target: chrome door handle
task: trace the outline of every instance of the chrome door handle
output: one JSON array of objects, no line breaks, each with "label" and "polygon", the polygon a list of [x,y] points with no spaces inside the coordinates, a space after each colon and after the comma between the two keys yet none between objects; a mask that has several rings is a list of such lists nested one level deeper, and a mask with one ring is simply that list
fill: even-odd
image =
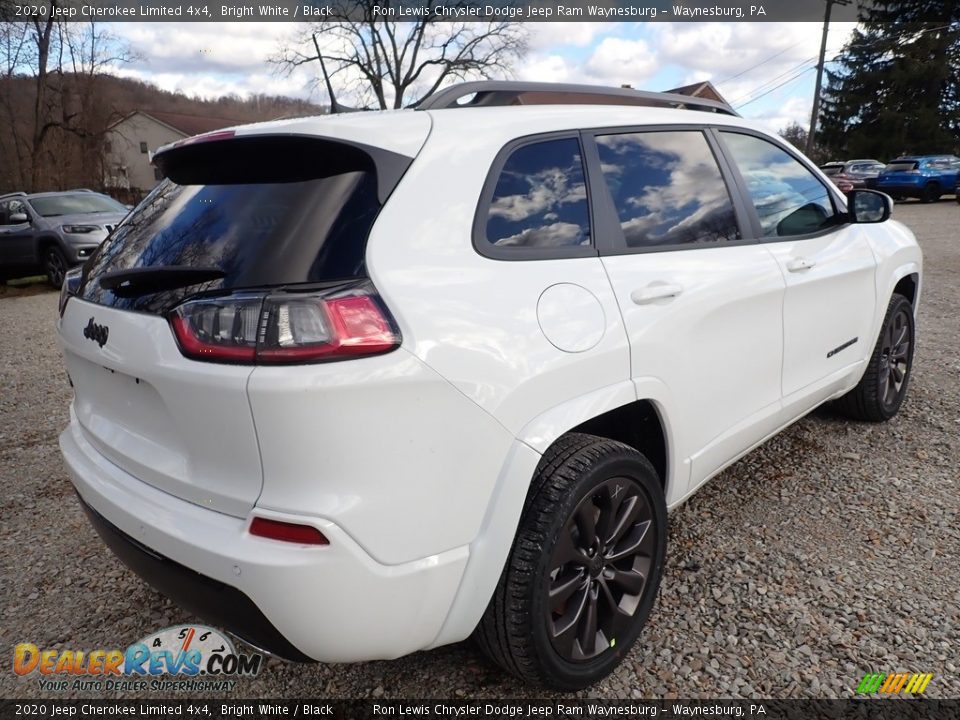
[{"label": "chrome door handle", "polygon": [[683,286],[672,283],[663,283],[655,282],[643,288],[639,288],[632,291],[631,298],[634,303],[640,305],[647,304],[659,299],[663,299],[675,297],[679,295],[683,292]]},{"label": "chrome door handle", "polygon": [[791,272],[799,272],[813,268],[816,264],[816,260],[811,260],[800,257],[790,259],[786,264],[787,270]]}]

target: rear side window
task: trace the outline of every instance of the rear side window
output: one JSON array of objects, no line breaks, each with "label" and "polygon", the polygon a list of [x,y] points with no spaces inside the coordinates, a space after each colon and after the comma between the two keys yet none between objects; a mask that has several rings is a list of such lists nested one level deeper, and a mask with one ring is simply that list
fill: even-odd
[{"label": "rear side window", "polygon": [[578,138],[571,137],[546,140],[521,146],[509,155],[499,175],[487,209],[485,241],[494,248],[535,248],[544,250],[591,245],[591,236],[584,167]]},{"label": "rear side window", "polygon": [[[149,312],[164,312],[190,294],[205,290],[246,288],[322,282],[363,277],[366,238],[381,207],[376,168],[370,157],[352,147],[314,139],[268,138],[255,141],[229,140],[193,150],[162,168],[170,174],[105,241],[89,265],[81,296],[102,304]],[[224,271],[224,278],[195,286],[133,297],[120,297],[100,287],[96,278],[111,271],[157,266],[213,267]]]},{"label": "rear side window", "polygon": [[604,177],[614,202],[627,247],[637,248],[716,243],[740,239],[740,234],[729,192],[704,135],[699,131],[662,131],[597,136],[596,141]]},{"label": "rear side window", "polygon": [[913,161],[903,161],[899,162],[892,162],[887,165],[884,170],[887,172],[901,172],[915,170],[918,168],[918,163]]},{"label": "rear side window", "polygon": [[785,237],[815,233],[837,224],[839,218],[827,189],[815,175],[795,158],[777,145],[757,137],[738,133],[722,132],[723,138],[747,185],[751,201],[758,215],[763,235],[769,237]]}]

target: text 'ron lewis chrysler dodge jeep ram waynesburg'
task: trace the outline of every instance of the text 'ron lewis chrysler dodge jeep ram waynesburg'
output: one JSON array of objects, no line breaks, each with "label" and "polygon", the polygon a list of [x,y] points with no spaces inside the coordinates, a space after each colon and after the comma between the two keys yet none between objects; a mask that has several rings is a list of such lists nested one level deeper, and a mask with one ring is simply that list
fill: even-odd
[{"label": "text 'ron lewis chrysler dodge jeep ram waynesburg'", "polygon": [[922,260],[912,233],[890,218],[890,198],[861,189],[846,198],[798,151],[713,101],[629,90],[493,82],[463,84],[434,95],[414,109],[279,121],[212,133],[159,149],[156,157],[165,179],[63,286],[59,334],[75,396],[61,446],[71,478],[95,527],[123,561],[189,610],[269,651],[291,659],[338,662],[391,658],[475,636],[492,659],[521,678],[562,689],[582,688],[609,673],[636,642],[655,599],[665,560],[668,512],[732,462],[813,408],[834,398],[853,417],[878,422],[896,415],[908,389]]}]

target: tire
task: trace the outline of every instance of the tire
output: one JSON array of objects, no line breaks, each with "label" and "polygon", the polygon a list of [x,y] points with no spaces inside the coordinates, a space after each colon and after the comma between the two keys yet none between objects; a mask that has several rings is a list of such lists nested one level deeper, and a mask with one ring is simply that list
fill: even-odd
[{"label": "tire", "polygon": [[60,249],[55,245],[50,245],[45,248],[43,252],[43,267],[50,285],[58,290],[61,287],[65,274],[69,268],[69,264],[66,258]]},{"label": "tire", "polygon": [[[513,545],[496,590],[474,634],[482,650],[503,669],[524,680],[567,692],[587,687],[609,674],[629,652],[645,623],[657,594],[665,560],[667,516],[662,486],[654,468],[642,454],[622,443],[582,434],[568,434],[557,441],[540,460]],[[592,526],[595,540],[588,543]],[[549,601],[551,587],[556,598]]]},{"label": "tire", "polygon": [[924,188],[920,199],[924,203],[931,203],[936,202],[940,199],[942,192],[938,183],[928,183]]},{"label": "tire", "polygon": [[915,328],[912,304],[903,296],[895,293],[891,299],[881,327],[881,331],[863,376],[855,388],[835,402],[839,410],[853,419],[874,422],[884,422],[895,416],[901,407],[907,392],[911,373],[915,341]]}]

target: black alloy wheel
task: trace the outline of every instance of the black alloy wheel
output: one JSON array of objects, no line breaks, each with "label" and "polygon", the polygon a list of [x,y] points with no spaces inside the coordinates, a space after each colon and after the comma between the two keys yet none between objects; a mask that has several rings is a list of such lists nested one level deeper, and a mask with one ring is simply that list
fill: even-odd
[{"label": "black alloy wheel", "polygon": [[527,681],[560,690],[580,690],[607,676],[625,658],[641,633],[655,601],[664,566],[667,537],[667,514],[662,482],[648,459],[634,448],[616,441],[581,433],[569,433],[556,440],[540,460],[530,488],[507,564],[474,636],[483,651],[503,669]]},{"label": "black alloy wheel", "polygon": [[45,271],[50,285],[58,289],[61,287],[66,273],[69,268],[68,263],[62,252],[55,246],[50,246],[44,252],[43,258]]},{"label": "black alloy wheel", "polygon": [[902,399],[912,356],[913,319],[910,306],[900,305],[892,315],[888,317],[880,338],[880,357],[878,379],[878,395],[885,409],[896,411]]},{"label": "black alloy wheel", "polygon": [[889,303],[879,335],[862,377],[855,388],[836,401],[836,408],[854,419],[875,422],[887,421],[897,414],[906,396],[912,369],[915,339],[914,309],[909,300],[900,294],[894,294]]},{"label": "black alloy wheel", "polygon": [[576,662],[591,659],[616,646],[617,638],[624,636],[632,624],[658,554],[657,535],[653,530],[653,513],[651,501],[635,481],[625,477],[616,477],[605,481],[578,504],[564,526],[551,555],[551,568],[545,608],[551,643],[558,654],[566,660]]}]

